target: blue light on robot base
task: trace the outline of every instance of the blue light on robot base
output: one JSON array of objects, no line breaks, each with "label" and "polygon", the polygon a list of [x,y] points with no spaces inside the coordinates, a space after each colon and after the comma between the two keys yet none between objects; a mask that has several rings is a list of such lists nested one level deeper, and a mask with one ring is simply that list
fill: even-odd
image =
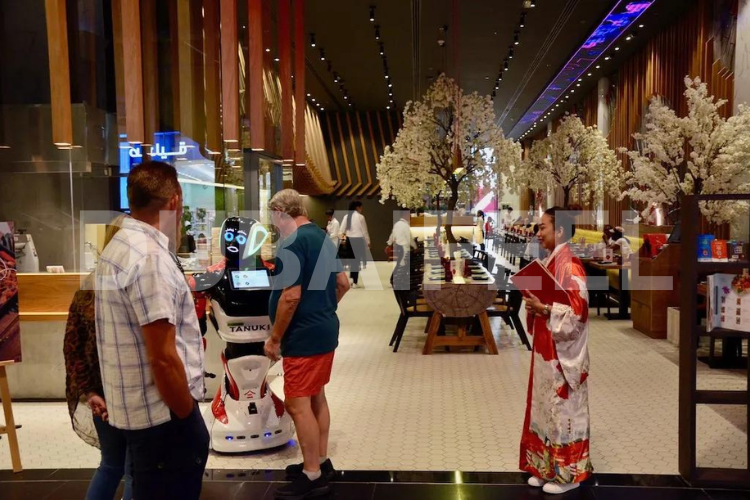
[{"label": "blue light on robot base", "polygon": [[267,438],[272,436],[272,433],[271,432],[267,432],[264,434],[264,438],[265,437]]},{"label": "blue light on robot base", "polygon": [[233,440],[233,436],[226,436],[226,440],[228,441],[232,441]]}]

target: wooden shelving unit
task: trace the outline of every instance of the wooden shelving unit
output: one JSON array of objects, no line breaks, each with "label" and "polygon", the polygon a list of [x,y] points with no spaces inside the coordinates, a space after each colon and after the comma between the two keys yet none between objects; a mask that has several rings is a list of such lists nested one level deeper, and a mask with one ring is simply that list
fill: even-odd
[{"label": "wooden shelving unit", "polygon": [[[708,333],[699,323],[697,313],[697,284],[709,274],[720,273],[741,273],[743,269],[750,268],[750,262],[697,262],[697,256],[700,221],[699,202],[704,201],[750,201],[750,195],[729,194],[725,195],[697,195],[686,196],[682,208],[681,222],[682,234],[680,320],[679,411],[679,470],[682,477],[696,487],[750,487],[750,469],[703,468],[697,466],[697,405],[716,404],[744,406],[748,408],[748,426],[750,430],[750,391],[697,390],[697,353],[699,337],[749,339],[750,333],[718,328]],[[747,451],[748,455],[747,463],[750,468],[750,441],[748,441]],[[748,386],[750,390],[750,366],[748,366]]]}]

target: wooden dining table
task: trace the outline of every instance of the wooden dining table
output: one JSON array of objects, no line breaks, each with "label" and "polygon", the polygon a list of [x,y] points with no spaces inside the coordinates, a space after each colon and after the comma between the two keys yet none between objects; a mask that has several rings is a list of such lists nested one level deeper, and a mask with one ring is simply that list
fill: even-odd
[{"label": "wooden dining table", "polygon": [[[435,347],[445,346],[452,347],[472,347],[485,346],[489,354],[498,355],[498,349],[491,328],[487,311],[497,297],[497,286],[494,279],[486,269],[479,265],[474,265],[471,277],[454,276],[452,282],[445,282],[442,266],[426,264],[424,273],[423,292],[426,302],[434,311],[429,321],[428,334],[423,351],[425,355],[432,354]],[[450,319],[454,318],[459,319],[457,335],[438,336],[441,324],[445,318]],[[469,319],[478,317],[481,328],[481,335],[467,335]]]}]

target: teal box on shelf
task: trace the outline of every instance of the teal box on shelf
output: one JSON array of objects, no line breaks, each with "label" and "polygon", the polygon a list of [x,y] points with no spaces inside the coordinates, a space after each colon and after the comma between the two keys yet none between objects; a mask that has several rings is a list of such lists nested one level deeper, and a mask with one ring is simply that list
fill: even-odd
[{"label": "teal box on shelf", "polygon": [[698,243],[697,248],[698,256],[697,254],[698,261],[703,262],[710,262],[712,258],[712,253],[711,244],[715,237],[714,235],[710,234],[703,234],[698,237]]}]

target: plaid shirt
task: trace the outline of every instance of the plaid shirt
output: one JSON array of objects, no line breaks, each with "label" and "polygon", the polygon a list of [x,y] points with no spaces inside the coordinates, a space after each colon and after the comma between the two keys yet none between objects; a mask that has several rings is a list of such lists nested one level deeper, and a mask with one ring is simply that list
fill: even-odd
[{"label": "plaid shirt", "polygon": [[162,399],[154,380],[147,354],[142,326],[164,319],[176,326],[176,349],[185,367],[189,389],[194,399],[199,400],[204,398],[204,358],[201,336],[192,296],[184,276],[175,263],[166,235],[151,226],[132,218],[126,218],[121,229],[107,246],[99,259],[96,274],[96,331],[104,394],[107,404],[110,424],[121,429],[136,430],[155,426],[170,421],[170,411]]}]

